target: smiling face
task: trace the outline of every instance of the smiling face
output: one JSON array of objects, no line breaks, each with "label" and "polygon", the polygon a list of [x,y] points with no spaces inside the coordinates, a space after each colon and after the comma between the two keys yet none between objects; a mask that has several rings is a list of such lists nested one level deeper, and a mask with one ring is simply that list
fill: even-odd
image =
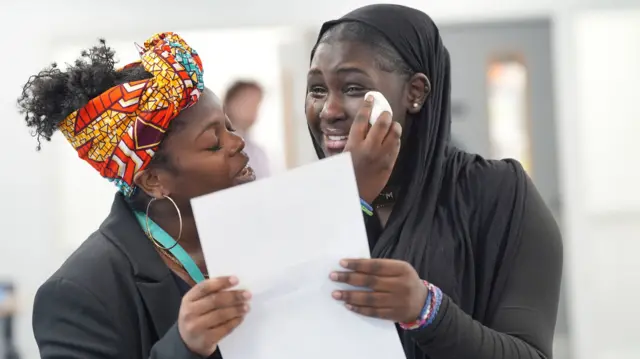
[{"label": "smiling face", "polygon": [[406,104],[406,77],[396,73],[381,70],[376,64],[376,55],[371,47],[361,43],[350,41],[337,41],[328,43],[322,43],[318,45],[314,54],[308,74],[306,103],[305,107],[307,119],[312,134],[316,142],[321,145],[325,155],[329,156],[341,153],[345,147],[351,125],[358,111],[363,104],[365,93],[369,91],[379,91],[387,98],[394,114],[394,120],[404,126],[407,109]]},{"label": "smiling face", "polygon": [[247,166],[248,157],[243,151],[245,144],[243,139],[235,133],[223,111],[220,100],[209,90],[205,90],[197,104],[181,113],[175,120],[175,126],[162,143],[161,151],[168,159],[168,166],[152,166],[139,174],[136,178],[136,185],[153,197],[160,198],[164,195],[169,195],[180,204],[186,204],[193,198],[240,184],[252,181],[255,177],[252,170]]}]

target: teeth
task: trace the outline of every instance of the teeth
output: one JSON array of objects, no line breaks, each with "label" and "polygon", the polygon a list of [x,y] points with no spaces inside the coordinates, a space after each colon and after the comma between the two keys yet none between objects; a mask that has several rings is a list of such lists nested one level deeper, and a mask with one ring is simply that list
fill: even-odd
[{"label": "teeth", "polygon": [[347,140],[348,138],[348,136],[336,136],[328,135],[327,138],[332,141],[338,141]]}]

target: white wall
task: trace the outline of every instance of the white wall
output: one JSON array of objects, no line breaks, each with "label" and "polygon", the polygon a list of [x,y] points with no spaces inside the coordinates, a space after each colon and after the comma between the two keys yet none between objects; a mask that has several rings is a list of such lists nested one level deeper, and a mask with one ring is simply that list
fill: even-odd
[{"label": "white wall", "polygon": [[[596,31],[587,36],[596,39],[609,24],[596,19],[591,22],[581,17],[584,10],[620,8],[636,4],[638,0],[516,0],[509,2],[490,0],[412,1],[402,2],[428,11],[439,23],[459,21],[549,15],[554,21],[554,50],[557,85],[557,113],[564,210],[563,217],[566,246],[573,353],[575,359],[623,359],[640,356],[633,311],[638,300],[637,276],[640,266],[632,257],[640,250],[640,224],[635,199],[638,192],[630,178],[638,178],[638,166],[631,165],[627,176],[605,166],[623,156],[631,164],[639,158],[633,124],[624,120],[637,114],[633,108],[634,102],[620,102],[606,108],[598,94],[584,87],[603,83],[621,92],[636,92],[637,73],[630,73],[629,79],[614,74],[623,64],[603,68],[608,59],[593,49],[623,51],[630,60],[637,54],[640,38],[630,38],[626,46],[617,46],[607,37],[584,42],[585,31]],[[78,0],[44,1],[33,0],[0,4],[0,29],[3,33],[2,82],[0,89],[0,113],[4,126],[0,134],[2,161],[0,221],[3,232],[4,250],[0,252],[0,275],[14,278],[20,286],[23,312],[17,324],[19,343],[25,358],[37,358],[30,327],[30,310],[35,289],[59,264],[66,252],[54,215],[72,216],[67,209],[78,204],[73,200],[61,200],[53,189],[64,177],[53,175],[63,170],[66,161],[45,145],[42,154],[35,153],[35,144],[15,111],[14,100],[26,78],[55,57],[55,53],[66,46],[91,43],[97,36],[107,36],[113,41],[141,40],[155,31],[241,26],[297,26],[304,28],[316,26],[325,19],[335,17],[367,1],[345,0],[328,0],[321,2],[277,0],[269,1],[218,1],[196,0],[188,2],[192,9],[176,8],[174,0],[136,1],[113,0],[106,4],[87,6],[87,2]],[[247,42],[242,53],[247,67],[260,66],[263,53],[254,51],[256,44]],[[614,142],[618,151],[602,151],[593,147]],[[238,54],[220,51],[213,56],[235,60]],[[618,180],[611,187],[600,174],[605,171]],[[597,126],[605,120],[621,130],[615,132]],[[615,72],[610,79],[593,76],[604,69]],[[185,13],[163,15],[158,6]],[[592,114],[615,112],[606,119]],[[640,20],[617,19],[622,22],[639,24]],[[611,52],[610,59],[620,52]]]},{"label": "white wall", "polygon": [[[640,99],[640,92],[637,88],[640,83],[640,9],[632,11],[589,12],[579,16],[576,21],[576,48],[578,80],[577,96],[580,111],[579,116],[584,123],[580,135],[583,141],[580,147],[582,159],[581,166],[586,170],[585,183],[586,192],[585,200],[586,208],[590,215],[598,215],[613,212],[630,212],[640,213],[640,159],[635,158],[640,152],[640,107],[637,103]],[[612,181],[617,185],[612,187]]]},{"label": "white wall", "polygon": [[[576,215],[584,221],[576,226],[579,234],[570,238],[569,252],[572,268],[572,293],[579,296],[569,303],[574,305],[573,316],[581,315],[582,349],[585,356],[575,356],[613,359],[640,358],[639,327],[637,322],[640,315],[640,264],[637,257],[640,246],[640,125],[639,91],[640,75],[640,3],[636,10],[587,12],[578,15],[573,23],[576,64],[576,89],[575,93],[576,119],[581,124],[573,129],[578,139],[574,160],[578,165],[576,174],[583,180],[572,183],[581,194],[571,203]],[[584,288],[594,288],[590,294]]]}]

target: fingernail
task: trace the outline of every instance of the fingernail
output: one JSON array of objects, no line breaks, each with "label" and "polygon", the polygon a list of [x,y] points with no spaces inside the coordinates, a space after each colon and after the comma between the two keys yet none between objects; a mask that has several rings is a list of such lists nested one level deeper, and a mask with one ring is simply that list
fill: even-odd
[{"label": "fingernail", "polygon": [[371,103],[372,103],[374,99],[373,95],[368,95],[365,99],[366,102]]},{"label": "fingernail", "polygon": [[244,305],[243,308],[244,312],[249,312],[250,310],[250,306],[248,305]]},{"label": "fingernail", "polygon": [[229,282],[231,285],[235,285],[239,283],[239,281],[237,277],[233,276],[232,276],[230,277],[229,278]]},{"label": "fingernail", "polygon": [[339,262],[342,267],[347,268],[348,264],[348,261],[344,260],[342,260]]},{"label": "fingernail", "polygon": [[332,296],[333,298],[338,300],[342,298],[342,293],[338,291],[334,291],[333,293],[332,291]]},{"label": "fingernail", "polygon": [[332,272],[330,275],[330,279],[334,281],[337,281],[338,279],[338,274],[336,272]]},{"label": "fingernail", "polygon": [[246,291],[242,293],[243,297],[243,298],[248,299],[249,299],[253,296],[252,295],[249,291]]},{"label": "fingernail", "polygon": [[345,304],[345,307],[349,310],[353,310],[353,306],[349,304]]}]

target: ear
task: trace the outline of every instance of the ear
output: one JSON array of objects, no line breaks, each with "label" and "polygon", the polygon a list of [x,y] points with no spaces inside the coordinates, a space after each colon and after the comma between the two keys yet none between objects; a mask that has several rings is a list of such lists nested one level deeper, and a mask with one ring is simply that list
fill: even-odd
[{"label": "ear", "polygon": [[431,91],[431,86],[430,82],[428,78],[425,74],[421,73],[416,73],[408,80],[407,85],[407,94],[406,98],[407,104],[407,111],[412,114],[420,112],[425,103],[427,98]]},{"label": "ear", "polygon": [[154,198],[160,199],[169,194],[162,184],[158,171],[157,171],[152,168],[148,168],[138,173],[134,178],[134,184],[142,190],[148,195]]}]

